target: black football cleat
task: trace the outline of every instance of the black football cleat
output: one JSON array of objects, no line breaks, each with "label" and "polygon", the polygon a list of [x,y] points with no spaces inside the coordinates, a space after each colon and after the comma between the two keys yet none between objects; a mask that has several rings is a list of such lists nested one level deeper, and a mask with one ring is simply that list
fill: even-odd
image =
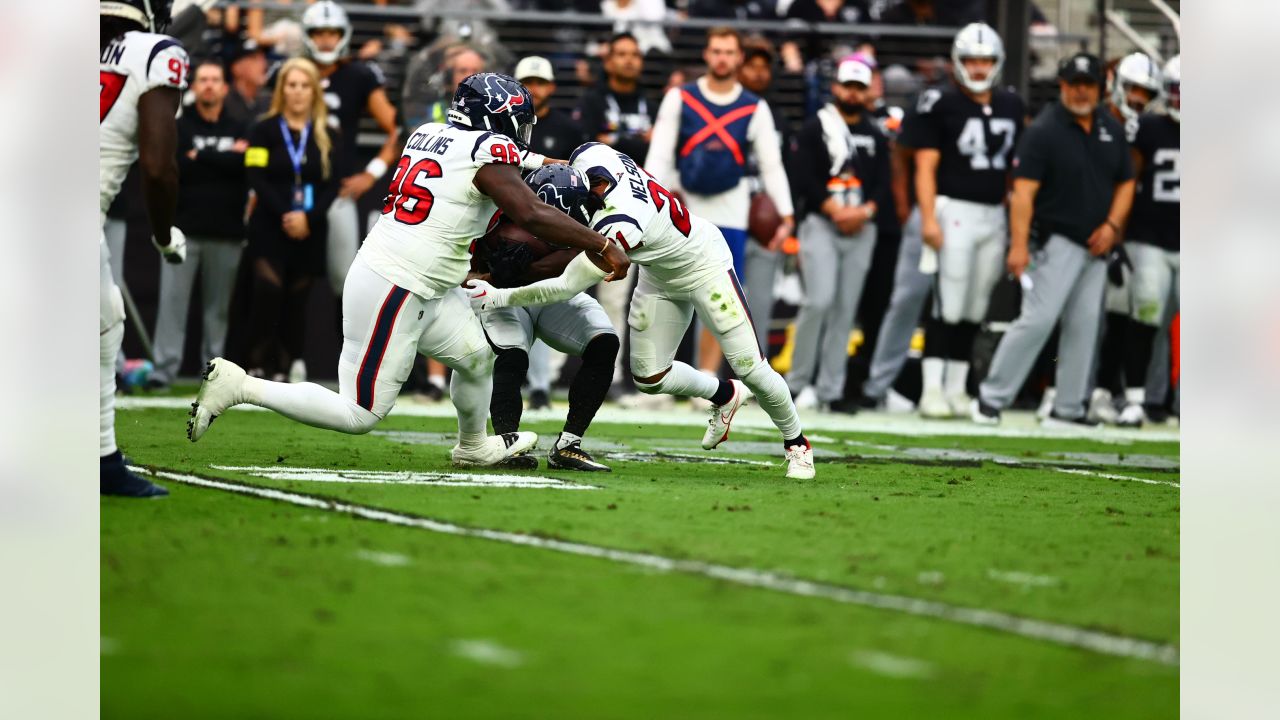
[{"label": "black football cleat", "polygon": [[118,450],[111,455],[100,458],[100,494],[140,498],[155,498],[169,495],[168,490],[133,473],[126,466],[122,455]]},{"label": "black football cleat", "polygon": [[534,412],[542,410],[549,409],[551,405],[548,392],[541,390],[535,390],[530,393],[530,398],[528,408],[529,412]]},{"label": "black football cleat", "polygon": [[562,447],[553,447],[548,456],[548,464],[549,468],[593,472],[611,472],[611,468],[594,460],[592,456],[582,448],[579,440]]}]

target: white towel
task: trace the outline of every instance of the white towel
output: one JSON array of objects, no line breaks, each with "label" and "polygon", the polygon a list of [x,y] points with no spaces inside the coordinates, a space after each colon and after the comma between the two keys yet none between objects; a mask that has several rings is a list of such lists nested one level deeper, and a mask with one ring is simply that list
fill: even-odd
[{"label": "white towel", "polygon": [[822,128],[824,141],[831,159],[831,165],[829,169],[829,176],[834,177],[840,175],[854,152],[854,141],[845,121],[833,104],[829,103],[818,110],[817,115]]}]

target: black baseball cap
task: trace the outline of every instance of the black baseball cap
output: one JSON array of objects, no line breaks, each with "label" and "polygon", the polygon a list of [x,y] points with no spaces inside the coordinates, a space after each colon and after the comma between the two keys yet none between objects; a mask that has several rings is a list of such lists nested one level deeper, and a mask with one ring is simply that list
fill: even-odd
[{"label": "black baseball cap", "polygon": [[233,63],[242,58],[260,52],[265,54],[265,49],[258,44],[253,38],[237,38],[232,45],[229,55],[228,62]]},{"label": "black baseball cap", "polygon": [[1101,86],[1104,80],[1104,74],[1102,62],[1097,56],[1084,52],[1079,52],[1066,59],[1060,66],[1058,76],[1062,80],[1069,82],[1087,80]]}]

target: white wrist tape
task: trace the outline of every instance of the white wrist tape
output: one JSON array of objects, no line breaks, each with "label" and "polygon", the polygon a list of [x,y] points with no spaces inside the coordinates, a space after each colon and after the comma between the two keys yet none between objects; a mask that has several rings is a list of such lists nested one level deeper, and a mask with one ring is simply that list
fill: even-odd
[{"label": "white wrist tape", "polygon": [[369,173],[375,180],[381,178],[386,172],[389,166],[379,157],[375,157],[366,165],[365,172]]},{"label": "white wrist tape", "polygon": [[534,170],[541,167],[544,163],[546,156],[535,152],[529,151],[521,163],[522,170]]}]

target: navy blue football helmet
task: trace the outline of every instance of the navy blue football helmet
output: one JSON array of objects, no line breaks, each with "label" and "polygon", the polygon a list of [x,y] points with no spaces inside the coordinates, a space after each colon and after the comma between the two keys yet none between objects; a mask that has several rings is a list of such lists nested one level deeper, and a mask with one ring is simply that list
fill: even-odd
[{"label": "navy blue football helmet", "polygon": [[137,23],[146,31],[156,33],[163,33],[170,22],[173,0],[100,0],[100,16],[120,17]]},{"label": "navy blue football helmet", "polygon": [[523,150],[528,149],[533,127],[537,121],[532,98],[527,89],[515,79],[505,74],[485,72],[471,75],[461,82],[456,90],[452,104],[447,114],[450,124],[475,130],[496,132],[509,137]]},{"label": "navy blue football helmet", "polygon": [[583,172],[567,164],[557,163],[542,166],[529,174],[525,179],[526,185],[545,203],[560,210],[584,226],[589,226],[591,217],[605,206],[603,199],[591,192],[589,180]]}]

